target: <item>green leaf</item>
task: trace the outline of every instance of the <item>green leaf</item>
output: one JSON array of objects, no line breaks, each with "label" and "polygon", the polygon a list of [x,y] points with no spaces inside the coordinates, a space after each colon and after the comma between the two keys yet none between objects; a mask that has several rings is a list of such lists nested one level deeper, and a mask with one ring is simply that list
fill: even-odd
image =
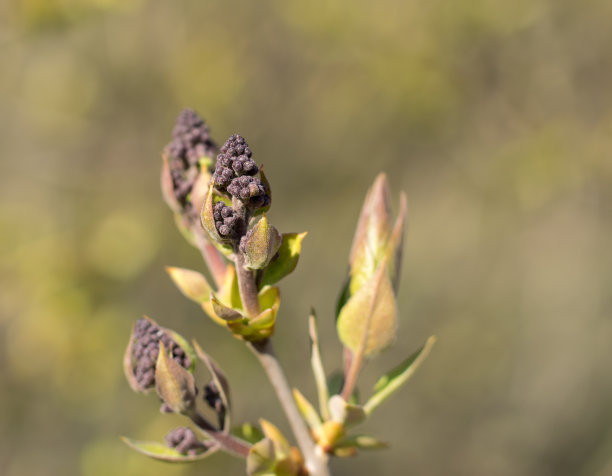
[{"label": "green leaf", "polygon": [[335,315],[336,321],[342,309],[351,296],[350,291],[350,282],[351,284],[350,275],[350,269],[349,273],[345,279],[339,296],[336,305],[336,311]]},{"label": "green leaf", "polygon": [[176,449],[167,446],[161,443],[148,441],[140,441],[131,439],[126,437],[121,437],[122,441],[135,450],[140,453],[155,459],[175,463],[186,463],[204,459],[218,451],[219,447],[216,445],[204,450],[200,453],[193,455],[179,453]]},{"label": "green leaf", "polygon": [[323,366],[320,352],[316,319],[316,315],[313,308],[309,317],[309,334],[311,342],[311,365],[317,389],[320,411],[324,420],[328,420],[330,416],[327,404],[329,399],[329,390],[327,385],[326,376]]},{"label": "green leaf", "polygon": [[329,390],[329,394],[332,395],[340,394],[342,390],[344,382],[344,376],[343,372],[337,370],[332,372],[330,376],[327,379],[327,386]]},{"label": "green leaf", "polygon": [[364,406],[364,410],[368,415],[385,400],[402,386],[414,373],[428,355],[436,341],[436,337],[434,336],[428,338],[424,346],[409,357],[396,367],[381,377],[374,387],[374,394]]},{"label": "green leaf", "polygon": [[276,426],[263,418],[259,420],[263,432],[267,439],[269,439],[273,443],[275,459],[280,459],[290,455],[291,448],[288,441]]},{"label": "green leaf", "polygon": [[280,304],[280,296],[278,287],[265,287],[259,294],[260,307],[264,310],[259,315],[251,319],[236,320],[227,322],[227,326],[235,335],[240,336],[245,340],[250,341],[258,341],[269,337],[273,334],[276,318]]},{"label": "green leaf", "polygon": [[240,321],[245,317],[237,310],[223,304],[211,291],[210,296],[210,300],[214,313],[220,318],[224,320],[229,322],[234,321]]},{"label": "green leaf", "polygon": [[212,290],[206,278],[199,272],[183,268],[173,267],[166,267],[166,270],[177,287],[183,295],[200,304],[208,299]]},{"label": "green leaf", "polygon": [[394,342],[397,329],[397,313],[394,293],[388,273],[386,263],[382,262],[374,275],[350,298],[342,309],[337,321],[337,329],[341,342],[357,355],[371,356],[385,349]]},{"label": "green leaf", "polygon": [[298,389],[294,388],[293,391],[293,395],[299,410],[311,429],[316,432],[320,429],[322,425],[321,418],[315,409],[312,405],[303,395]]},{"label": "green leaf", "polygon": [[252,444],[254,444],[264,438],[263,432],[257,427],[250,423],[246,422],[241,425],[232,429],[231,433],[235,436]]},{"label": "green leaf", "polygon": [[388,443],[381,441],[374,437],[367,435],[353,435],[347,437],[336,443],[335,449],[340,448],[355,448],[367,450],[372,450],[388,448]]},{"label": "green leaf", "polygon": [[274,284],[294,270],[298,262],[301,249],[301,244],[307,232],[301,233],[290,233],[282,235],[282,239],[277,258],[273,259],[264,271],[260,284],[260,289],[265,286]]},{"label": "green leaf", "polygon": [[248,456],[247,457],[247,472],[248,476],[263,476],[274,475],[273,469],[275,461],[275,455],[274,444],[269,438],[265,438],[252,446]]},{"label": "green leaf", "polygon": [[258,297],[259,303],[262,310],[278,307],[280,304],[280,292],[278,287],[269,286],[264,288],[259,292]]}]

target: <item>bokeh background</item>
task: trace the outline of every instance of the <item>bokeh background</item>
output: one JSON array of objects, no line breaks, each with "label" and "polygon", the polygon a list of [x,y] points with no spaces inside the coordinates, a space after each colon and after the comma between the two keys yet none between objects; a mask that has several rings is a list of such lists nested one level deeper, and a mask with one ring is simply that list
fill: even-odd
[{"label": "bokeh background", "polygon": [[181,420],[159,414],[157,398],[134,395],[123,380],[121,358],[133,320],[144,314],[197,339],[222,364],[231,379],[236,421],[255,421],[261,415],[287,427],[261,371],[246,350],[178,293],[164,272],[165,264],[203,269],[199,254],[182,240],[159,193],[160,150],[169,139],[174,118],[185,105],[195,108],[206,118],[218,143],[234,132],[243,133],[272,182],[275,201],[269,217],[281,231],[309,231],[300,265],[284,284],[276,347],[293,383],[314,398],[314,386],[307,363],[306,318],[311,304],[318,310],[327,370],[339,367],[340,351],[333,324],[334,303],[344,276],[351,238],[365,191],[379,170],[388,172],[395,197],[403,188],[409,197],[409,224],[400,297],[401,326],[397,345],[365,368],[360,391],[365,395],[379,374],[396,364],[432,334],[440,336],[435,350],[415,378],[362,428],[392,443],[391,449],[333,463],[334,475],[406,474],[425,475],[612,475],[612,6],[610,0],[457,0],[163,1],[131,0],[6,0],[0,6],[0,472],[5,476],[61,476],[243,474],[242,462],[221,454],[194,466],[169,466],[128,451],[118,436],[157,440]]}]

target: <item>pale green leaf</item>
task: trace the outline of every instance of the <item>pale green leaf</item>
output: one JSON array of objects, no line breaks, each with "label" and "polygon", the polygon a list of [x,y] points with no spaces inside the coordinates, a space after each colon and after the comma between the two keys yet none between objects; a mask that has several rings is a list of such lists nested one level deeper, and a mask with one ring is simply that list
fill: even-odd
[{"label": "pale green leaf", "polygon": [[320,416],[312,405],[297,388],[293,388],[293,395],[299,410],[311,429],[318,431],[322,424]]},{"label": "pale green leaf", "polygon": [[254,444],[264,438],[265,435],[263,433],[260,429],[251,423],[246,422],[241,425],[232,429],[231,433],[235,436],[252,444]]},{"label": "pale green leaf", "polygon": [[168,462],[181,463],[186,463],[201,460],[213,454],[220,449],[217,445],[204,450],[200,453],[192,455],[179,453],[176,449],[167,446],[161,443],[148,441],[139,441],[125,437],[120,438],[129,446],[140,453],[155,459]]},{"label": "pale green leaf", "polygon": [[294,270],[298,262],[301,249],[301,244],[307,232],[302,233],[293,233],[283,234],[281,244],[278,250],[278,256],[272,260],[263,273],[260,284],[261,289],[265,286],[274,284]]},{"label": "pale green leaf", "polygon": [[315,313],[313,308],[309,317],[309,334],[311,342],[311,365],[316,383],[319,402],[320,411],[323,418],[325,420],[329,419],[329,411],[327,405],[329,398],[329,390],[327,385],[326,376],[323,366],[319,347],[317,326]]},{"label": "pale green leaf", "polygon": [[374,387],[375,393],[364,406],[364,409],[368,415],[385,400],[402,386],[412,376],[428,355],[437,339],[433,336],[428,338],[424,346],[409,357],[399,365],[381,377]]},{"label": "pale green leaf", "polygon": [[367,450],[372,450],[388,448],[388,443],[381,441],[374,437],[367,435],[352,435],[342,439],[342,440],[335,444],[335,448],[355,448]]},{"label": "pale green leaf", "polygon": [[356,354],[361,354],[366,357],[376,354],[391,345],[395,340],[397,328],[397,314],[395,297],[385,261],[383,262],[372,277],[350,298],[341,310],[337,322],[338,333],[342,343]]},{"label": "pale green leaf", "polygon": [[199,272],[183,268],[173,267],[167,267],[166,270],[181,293],[190,299],[200,304],[208,299],[212,290],[206,278]]}]

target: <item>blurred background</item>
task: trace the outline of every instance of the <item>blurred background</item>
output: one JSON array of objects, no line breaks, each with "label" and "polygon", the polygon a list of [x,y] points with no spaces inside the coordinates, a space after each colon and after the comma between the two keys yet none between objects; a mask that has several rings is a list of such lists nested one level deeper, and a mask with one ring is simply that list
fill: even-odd
[{"label": "blurred background", "polygon": [[159,440],[182,420],[159,414],[157,398],[133,394],[122,376],[121,359],[133,321],[143,314],[198,340],[224,368],[232,383],[235,421],[255,421],[262,416],[288,428],[259,366],[242,346],[178,293],[164,271],[165,264],[202,269],[201,257],[180,236],[159,191],[160,152],[182,107],[193,107],[206,119],[218,143],[237,131],[245,136],[271,181],[275,198],[270,218],[281,231],[310,231],[298,269],[282,285],[283,298],[277,331],[277,350],[294,384],[314,398],[314,385],[307,362],[306,318],[311,304],[318,310],[325,365],[330,372],[340,365],[340,351],[333,320],[334,303],[344,277],[351,240],[365,191],[380,170],[389,174],[396,204],[401,189],[409,198],[409,223],[400,296],[400,331],[396,346],[366,366],[360,386],[365,397],[378,376],[403,359],[434,333],[440,340],[420,372],[361,429],[393,443],[389,450],[333,462],[333,475],[612,475],[612,4],[609,0],[428,1],[424,0],[197,1],[97,0],[6,0],[0,3],[0,470],[4,476],[61,476],[243,474],[243,462],[221,454],[193,466],[174,466],[152,461],[125,448],[118,435]]}]

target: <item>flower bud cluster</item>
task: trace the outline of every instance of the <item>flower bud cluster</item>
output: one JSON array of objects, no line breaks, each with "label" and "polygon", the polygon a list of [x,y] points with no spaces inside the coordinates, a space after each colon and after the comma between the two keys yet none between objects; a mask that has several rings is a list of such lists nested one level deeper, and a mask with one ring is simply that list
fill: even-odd
[{"label": "flower bud cluster", "polygon": [[200,171],[199,160],[205,156],[213,156],[217,147],[210,137],[208,127],[195,111],[188,109],[184,109],[177,119],[172,135],[173,139],[165,148],[168,157],[174,193],[179,203],[184,207],[187,203],[187,197],[191,191]]},{"label": "flower bud cluster", "polygon": [[185,369],[191,367],[191,359],[186,355],[184,350],[171,338],[169,334],[149,320],[141,318],[135,324],[133,336],[133,357],[135,364],[134,375],[140,387],[144,390],[151,388],[155,385],[155,368],[159,350],[159,341],[163,342],[165,348],[171,350],[172,358]]},{"label": "flower bud cluster", "polygon": [[218,190],[225,191],[230,195],[239,199],[251,208],[260,208],[269,205],[269,197],[261,180],[254,176],[260,171],[252,157],[252,153],[244,138],[239,135],[231,135],[221,148],[221,152],[217,157],[216,167],[213,176],[214,185]]},{"label": "flower bud cluster", "polygon": [[256,174],[259,170],[255,162],[251,157],[252,153],[248,145],[243,137],[239,135],[231,135],[221,148],[221,152],[217,157],[216,167],[213,175],[213,179],[216,187],[220,190],[225,190],[234,178],[245,175],[251,176]]},{"label": "flower bud cluster", "polygon": [[165,440],[168,447],[176,449],[179,453],[191,455],[194,455],[199,453],[207,447],[200,441],[198,439],[193,430],[187,427],[179,427],[172,430],[166,435]]},{"label": "flower bud cluster", "polygon": [[221,148],[221,152],[217,157],[215,171],[212,176],[212,183],[215,189],[239,201],[238,206],[234,200],[231,207],[219,202],[214,205],[211,220],[223,241],[233,241],[237,243],[246,230],[248,221],[252,211],[269,206],[270,198],[268,191],[261,179],[255,176],[259,172],[259,168],[252,158],[252,152],[243,137],[239,135],[231,135]]},{"label": "flower bud cluster", "polygon": [[239,236],[240,221],[232,207],[226,205],[222,202],[218,202],[214,205],[213,214],[216,229],[223,238],[232,239]]},{"label": "flower bud cluster", "polygon": [[269,204],[270,200],[265,188],[261,180],[255,177],[247,176],[241,176],[233,179],[227,188],[227,192],[231,195],[239,199],[248,206],[253,209],[265,207]]}]

